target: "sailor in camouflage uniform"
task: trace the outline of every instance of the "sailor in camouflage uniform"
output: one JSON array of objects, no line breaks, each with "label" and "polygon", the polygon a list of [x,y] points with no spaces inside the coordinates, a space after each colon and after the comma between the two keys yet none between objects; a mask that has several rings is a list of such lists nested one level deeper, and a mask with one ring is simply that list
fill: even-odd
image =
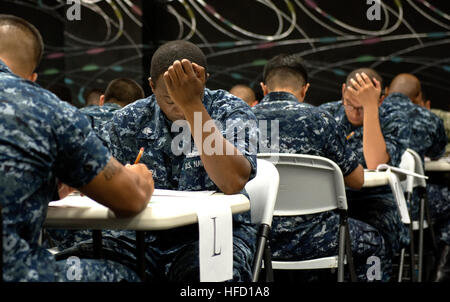
[{"label": "sailor in camouflage uniform", "polygon": [[[144,147],[144,152],[140,160],[152,170],[155,181],[155,188],[188,191],[211,190],[232,194],[242,192],[246,182],[256,175],[256,156],[257,130],[256,119],[248,106],[238,98],[223,90],[210,90],[205,88],[206,76],[206,59],[202,51],[192,43],[185,41],[172,41],[161,46],[152,57],[150,83],[154,94],[117,111],[109,126],[112,153],[123,163],[133,162],[140,148]],[[158,281],[165,280],[174,281],[199,280],[198,237],[198,224],[174,229],[155,232],[146,232],[146,240],[147,277],[149,281]],[[250,221],[250,213],[233,214],[233,281],[251,281],[251,267],[256,245],[256,228]],[[110,231],[103,234],[104,250],[113,256],[118,254],[123,259],[128,259],[129,265],[134,265],[135,233]],[[208,150],[199,150],[199,145],[205,147],[204,133],[200,134],[191,123],[194,115],[198,114],[202,117],[204,123],[211,118],[216,125],[210,135],[215,135],[217,144],[230,147],[235,155],[219,155],[220,151],[211,155],[207,154]],[[83,252],[90,252],[91,248],[90,242],[85,242],[71,250],[65,251],[68,255],[74,251]],[[195,119],[203,130],[201,119]],[[189,132],[189,124],[195,132]]]},{"label": "sailor in camouflage uniform", "polygon": [[[34,83],[37,77],[33,71],[40,61],[43,50],[42,38],[36,28],[24,20],[10,15],[0,15],[0,117],[0,202],[3,219],[3,276],[3,281],[118,281],[122,280],[139,281],[137,274],[127,267],[108,260],[94,260],[78,259],[73,263],[69,261],[56,261],[53,255],[39,244],[39,237],[47,212],[48,203],[54,198],[57,192],[57,178],[91,196],[95,196],[119,215],[135,214],[143,209],[153,189],[150,172],[142,165],[127,169],[114,159],[93,132],[87,119],[74,107],[60,100],[53,94]],[[118,182],[131,185],[131,194],[137,199],[130,203],[120,197],[112,198],[109,194],[123,194],[121,189],[116,188]],[[105,181],[105,172],[111,177],[110,182]],[[141,188],[134,181],[137,177],[141,183]],[[102,193],[105,188],[116,192]]]},{"label": "sailor in camouflage uniform", "polygon": [[[450,156],[450,112],[448,111],[443,110],[439,109],[432,109],[428,108],[428,109],[442,120],[444,124],[444,126],[448,140],[447,141],[446,149],[445,154],[446,156]],[[431,104],[429,100],[427,101],[430,107],[431,105]]]},{"label": "sailor in camouflage uniform", "polygon": [[[100,96],[100,101],[99,105],[92,105],[79,109],[90,121],[94,131],[102,141],[108,149],[110,145],[109,133],[105,126],[112,118],[116,111],[137,100],[144,98],[144,92],[142,88],[138,83],[131,79],[125,78],[119,78],[111,81],[106,88],[105,93]],[[48,239],[45,243],[52,247],[62,250],[70,247],[75,243],[90,239],[93,233],[89,230],[75,230],[47,229],[45,238]]]},{"label": "sailor in camouflage uniform", "polygon": [[110,145],[108,131],[104,127],[112,118],[116,111],[137,100],[144,98],[144,92],[142,88],[138,83],[131,79],[125,78],[118,78],[110,82],[107,87],[104,94],[100,96],[100,101],[99,106],[89,106],[81,108],[80,111],[86,115],[91,120],[93,129],[108,146]]},{"label": "sailor in camouflage uniform", "polygon": [[[384,101],[382,107],[386,107],[390,110],[402,111],[408,113],[408,121],[411,125],[412,133],[409,147],[418,153],[421,157],[423,163],[425,157],[435,160],[443,156],[448,139],[446,135],[443,120],[427,109],[422,107],[424,103],[421,88],[421,84],[418,78],[411,74],[398,74],[392,81],[386,91],[389,95]],[[450,204],[448,185],[431,184],[427,183],[427,190],[430,214],[434,222],[434,226],[437,234],[438,243],[444,246],[441,253],[443,258],[447,257],[450,244]],[[417,221],[419,214],[420,199],[415,189],[412,202],[410,209],[412,218]]]},{"label": "sailor in camouflage uniform", "polygon": [[[421,99],[421,87],[420,82],[414,75],[408,74],[398,74],[392,81],[390,85],[386,90],[387,96],[381,106],[391,111],[399,111],[406,112],[408,116],[408,121],[411,125],[411,135],[409,147],[415,151],[420,155],[423,163],[425,156],[435,160],[443,156],[447,140],[444,125],[442,120],[430,111],[416,104],[418,103],[417,99]],[[439,201],[432,199],[438,203],[430,204],[430,211],[435,214],[440,215],[447,215],[450,207],[443,199]],[[418,216],[418,198],[414,198],[412,208],[412,218],[417,220]],[[432,216],[436,219],[440,217]]]},{"label": "sailor in camouflage uniform", "polygon": [[[260,103],[253,107],[253,111],[260,122],[265,121],[268,125],[273,121],[279,121],[279,151],[271,141],[270,148],[271,152],[306,154],[325,157],[334,161],[341,168],[346,184],[355,188],[360,188],[363,183],[363,169],[356,155],[347,144],[345,137],[331,115],[311,105],[302,103],[308,88],[306,71],[303,66],[301,58],[295,55],[278,55],[268,62],[264,71],[264,81],[261,85],[265,96]],[[294,260],[305,260],[338,254],[338,240],[339,214],[332,210],[324,213],[291,217],[274,217],[272,222],[271,245],[273,259]],[[391,259],[386,258],[383,238],[375,228],[363,222],[349,218],[349,226],[353,255],[357,274],[360,281],[367,281],[367,259],[372,256],[379,257],[382,265],[381,269],[384,281],[389,278]],[[260,142],[260,153],[262,146],[268,147],[269,142]],[[271,137],[273,133],[266,136]]]},{"label": "sailor in camouflage uniform", "polygon": [[[359,156],[360,162],[364,168],[375,169],[379,164],[386,163],[392,166],[399,166],[402,155],[408,147],[411,130],[405,112],[387,111],[384,107],[380,106],[383,98],[381,94],[381,78],[374,70],[363,68],[351,72],[347,78],[347,83],[342,86],[343,101],[332,102],[323,104],[319,107],[330,112],[346,135],[347,140],[353,151]],[[347,197],[349,204],[349,216],[368,223],[376,228],[383,236],[385,240],[388,254],[391,258],[409,243],[409,232],[407,226],[402,223],[394,197],[389,186],[365,188],[357,191],[347,188]],[[366,134],[366,140],[362,140]]]}]

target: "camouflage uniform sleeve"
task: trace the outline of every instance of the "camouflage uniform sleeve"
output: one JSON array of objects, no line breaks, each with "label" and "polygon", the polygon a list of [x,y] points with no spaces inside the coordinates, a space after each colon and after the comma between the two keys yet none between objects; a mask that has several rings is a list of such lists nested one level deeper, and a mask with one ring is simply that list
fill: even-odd
[{"label": "camouflage uniform sleeve", "polygon": [[137,133],[134,133],[130,126],[133,124],[126,119],[129,115],[126,111],[122,110],[118,110],[114,115],[112,119],[105,125],[105,129],[106,129],[109,135],[109,148],[112,154],[117,160],[123,164],[130,163],[131,158],[137,154],[136,140],[135,138]]},{"label": "camouflage uniform sleeve", "polygon": [[109,160],[111,156],[109,151],[102,143],[92,129],[89,122],[85,116],[73,107],[63,105],[62,109],[55,112],[55,126],[54,131],[58,145],[58,155],[55,164],[56,174],[61,181],[73,187],[77,188],[87,184],[102,170]]},{"label": "camouflage uniform sleeve", "polygon": [[334,117],[339,108],[341,103],[338,101],[333,101],[335,102],[330,102],[324,103],[318,106],[319,109],[327,111],[329,113]]},{"label": "camouflage uniform sleeve", "polygon": [[410,125],[408,121],[408,117],[406,113],[401,111],[392,111],[390,112],[382,110],[380,116],[380,124],[384,139],[386,144],[386,148],[388,153],[390,157],[389,164],[392,166],[399,166],[403,154],[410,145],[410,136],[412,132]]},{"label": "camouflage uniform sleeve", "polygon": [[222,120],[222,127],[221,131],[223,136],[231,143],[247,158],[251,166],[251,172],[249,180],[253,179],[256,175],[257,163],[256,164],[257,154],[257,147],[259,132],[256,117],[249,107],[243,107],[247,104],[242,104],[227,111],[226,117]]},{"label": "camouflage uniform sleeve", "polygon": [[442,120],[436,116],[435,120],[436,120],[435,126],[437,127],[433,130],[436,130],[431,132],[432,137],[433,135],[432,140],[433,143],[428,151],[425,155],[431,158],[432,159],[436,159],[442,157],[445,152],[446,145],[448,140],[447,136],[445,132],[444,124]]},{"label": "camouflage uniform sleeve", "polygon": [[357,168],[359,164],[359,159],[355,152],[352,150],[351,146],[347,143],[346,136],[343,130],[337,123],[332,116],[324,112],[321,112],[322,117],[325,122],[324,125],[326,135],[323,140],[325,144],[322,150],[323,150],[327,153],[326,157],[331,159],[340,167],[342,172],[344,176],[347,176]]}]

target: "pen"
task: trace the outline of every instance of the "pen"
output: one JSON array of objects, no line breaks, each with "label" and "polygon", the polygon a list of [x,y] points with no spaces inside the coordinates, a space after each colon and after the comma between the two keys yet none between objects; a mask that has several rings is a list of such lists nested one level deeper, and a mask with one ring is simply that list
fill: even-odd
[{"label": "pen", "polygon": [[144,149],[145,148],[141,147],[138,155],[136,159],[134,164],[140,163],[139,162],[139,161],[144,151]]},{"label": "pen", "polygon": [[351,133],[346,136],[346,139],[349,140],[355,133],[353,130]]}]

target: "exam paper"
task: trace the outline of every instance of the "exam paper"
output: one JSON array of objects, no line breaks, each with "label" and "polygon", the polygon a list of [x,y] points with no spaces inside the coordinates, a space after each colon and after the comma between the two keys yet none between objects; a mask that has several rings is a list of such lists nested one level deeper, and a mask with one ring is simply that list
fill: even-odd
[{"label": "exam paper", "polygon": [[[179,191],[175,190],[155,189],[150,202],[159,202],[164,201],[177,200],[177,197],[190,198],[202,197],[209,196],[215,193],[215,191]],[[78,194],[71,194],[63,199],[55,201],[50,202],[48,206],[65,207],[105,207],[100,204],[86,196],[81,196]]]},{"label": "exam paper", "polygon": [[173,190],[159,189],[155,189],[153,195],[154,196],[160,196],[181,197],[186,197],[205,196],[209,196],[215,193],[217,191],[183,191]]},{"label": "exam paper", "polygon": [[427,179],[429,178],[426,176],[415,173],[408,170],[403,169],[385,164],[381,164],[377,166],[377,171],[380,171],[391,170],[391,171],[406,175],[411,175],[415,177]]},{"label": "exam paper", "polygon": [[59,207],[85,207],[89,208],[96,207],[104,207],[104,206],[86,196],[74,195],[69,195],[63,199],[55,201],[50,202],[48,206]]}]

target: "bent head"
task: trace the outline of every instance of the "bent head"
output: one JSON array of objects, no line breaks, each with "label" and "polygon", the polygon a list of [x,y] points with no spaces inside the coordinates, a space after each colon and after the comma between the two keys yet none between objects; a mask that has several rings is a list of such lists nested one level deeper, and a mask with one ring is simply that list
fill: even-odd
[{"label": "bent head", "polygon": [[177,105],[176,105],[170,97],[162,76],[176,60],[182,61],[184,58],[204,68],[205,75],[202,78],[206,79],[207,67],[206,57],[200,48],[190,42],[182,40],[175,40],[164,44],[157,49],[152,58],[151,63],[150,77],[149,82],[158,104],[169,120],[173,121],[185,118],[181,108]]},{"label": "bent head", "polygon": [[414,103],[421,106],[424,105],[422,93],[420,80],[415,76],[411,74],[406,73],[402,73],[394,77],[389,86],[388,91],[389,94],[394,93],[401,93],[407,96]]},{"label": "bent head", "polygon": [[299,102],[303,102],[309,87],[307,72],[303,60],[299,55],[295,54],[290,55],[286,54],[281,54],[272,58],[265,66],[263,74],[263,81],[261,85],[264,95],[271,92],[288,92],[296,96],[296,97]]},{"label": "bent head", "polygon": [[343,84],[342,99],[342,100],[345,111],[347,118],[352,125],[356,126],[360,126],[363,124],[364,114],[363,108],[360,103],[359,101],[352,97],[352,96],[347,90]]},{"label": "bent head", "polygon": [[253,107],[257,102],[255,93],[252,88],[246,85],[239,84],[232,87],[229,92],[234,95],[240,98],[245,102],[251,107]]},{"label": "bent head", "polygon": [[[382,84],[383,82],[381,77],[375,70],[368,68],[360,68],[355,70],[354,70],[347,76],[346,83],[342,85],[342,101],[348,121],[355,126],[359,126],[363,125],[364,117],[364,111],[362,106],[358,99],[354,97],[346,88],[352,86],[351,79],[356,79],[356,74],[359,73],[359,74],[364,73],[371,79],[374,78]],[[384,97],[382,92],[379,99],[379,106],[381,105]]]}]

